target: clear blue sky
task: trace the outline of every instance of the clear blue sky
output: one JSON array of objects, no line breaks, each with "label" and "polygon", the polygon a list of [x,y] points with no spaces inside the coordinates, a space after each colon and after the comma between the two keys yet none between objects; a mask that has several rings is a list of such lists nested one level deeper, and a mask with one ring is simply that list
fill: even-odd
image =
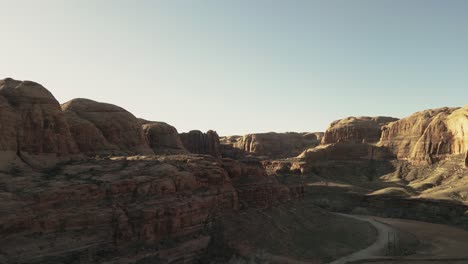
[{"label": "clear blue sky", "polygon": [[402,117],[419,110],[444,106],[460,106],[468,104],[468,1],[458,0],[341,0],[305,1],[223,0],[109,1],[79,0],[0,1],[2,13],[0,17],[0,78],[9,77],[40,82],[50,90],[61,103],[78,96],[120,105],[139,117],[167,122],[177,127],[179,131],[216,129],[221,135],[271,131],[323,131],[332,120],[352,115],[384,115]]}]

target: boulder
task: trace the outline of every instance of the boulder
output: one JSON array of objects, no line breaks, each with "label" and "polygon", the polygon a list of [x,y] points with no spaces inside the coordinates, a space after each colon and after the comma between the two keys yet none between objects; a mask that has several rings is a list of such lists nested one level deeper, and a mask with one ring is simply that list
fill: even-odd
[{"label": "boulder", "polygon": [[74,99],[61,105],[71,125],[71,132],[81,151],[87,154],[154,154],[146,141],[140,122],[134,115],[122,108],[111,104],[98,102],[87,99]]}]

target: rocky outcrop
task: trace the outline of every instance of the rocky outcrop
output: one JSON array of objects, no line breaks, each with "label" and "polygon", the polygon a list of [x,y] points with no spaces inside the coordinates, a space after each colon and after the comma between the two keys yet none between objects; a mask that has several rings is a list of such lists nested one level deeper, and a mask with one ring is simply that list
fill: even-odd
[{"label": "rocky outcrop", "polygon": [[322,140],[322,144],[331,144],[339,142],[344,142],[357,143],[368,142],[370,143],[379,141],[381,134],[381,127],[390,122],[398,120],[397,118],[387,117],[382,117],[350,117],[342,119],[332,122],[326,131]]},{"label": "rocky outcrop", "polygon": [[384,126],[381,139],[379,145],[389,148],[398,158],[412,161],[414,163],[427,163],[431,164],[452,154],[464,154],[468,149],[468,134],[466,130],[468,126],[468,106],[461,108],[445,108],[431,109],[415,113],[410,116]]},{"label": "rocky outcrop", "polygon": [[187,133],[181,133],[180,137],[184,146],[189,152],[197,154],[202,154],[211,155],[215,157],[221,157],[220,146],[220,142],[219,137],[216,131],[210,130],[205,133],[198,130],[193,130]]},{"label": "rocky outcrop", "polygon": [[261,133],[244,135],[243,137],[234,137],[224,138],[223,142],[230,144],[234,147],[240,149],[246,153],[261,156],[266,156],[272,158],[280,158],[293,157],[298,155],[305,149],[318,145],[319,143],[317,135],[308,133],[297,133],[293,132],[283,133],[276,133],[273,132],[269,133]]},{"label": "rocky outcrop", "polygon": [[78,149],[70,133],[68,124],[65,117],[62,112],[59,104],[52,94],[40,84],[29,81],[19,81],[8,78],[0,81],[0,102],[1,112],[0,117],[1,133],[2,137],[0,145],[1,150],[9,152],[13,151],[24,161],[31,165],[46,166],[50,162],[54,162],[56,158],[79,153]]},{"label": "rocky outcrop", "polygon": [[74,99],[62,105],[62,109],[65,113],[69,122],[71,125],[70,130],[81,152],[88,154],[153,154],[153,152],[147,143],[140,123],[137,118],[123,108],[110,104],[98,102],[87,99]]},{"label": "rocky outcrop", "polygon": [[151,147],[155,154],[183,154],[188,152],[184,147],[176,128],[166,123],[162,122],[148,121],[140,119],[141,125],[142,123],[143,132],[150,147]]}]

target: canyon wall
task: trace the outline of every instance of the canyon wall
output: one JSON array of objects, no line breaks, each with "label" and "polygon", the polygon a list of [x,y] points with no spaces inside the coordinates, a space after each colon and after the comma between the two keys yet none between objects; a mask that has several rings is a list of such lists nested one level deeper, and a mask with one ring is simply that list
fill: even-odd
[{"label": "canyon wall", "polygon": [[[273,177],[268,176],[258,160],[252,159],[238,161],[231,159],[220,159],[219,138],[215,131],[204,133],[193,131],[179,135],[175,128],[165,123],[139,119],[121,107],[85,99],[74,99],[60,106],[51,93],[37,83],[5,79],[0,82],[0,174],[0,263],[113,263],[117,260],[121,263],[145,262],[184,263],[193,261],[205,250],[211,239],[209,230],[213,221],[222,214],[250,207],[268,207],[299,197],[303,190],[281,184]],[[189,154],[189,152],[209,155]]]},{"label": "canyon wall", "polygon": [[389,124],[383,127],[383,131],[379,145],[388,148],[400,159],[404,159],[416,163],[427,163],[431,164],[452,154],[465,154],[468,149],[468,135],[467,131],[468,125],[468,106],[461,108],[445,108],[431,109],[418,112],[400,120]]},{"label": "canyon wall", "polygon": [[230,159],[220,159],[206,155],[171,155],[167,156],[134,156],[73,161],[62,164],[47,172],[23,171],[13,175],[0,173],[0,242],[3,246],[0,258],[8,263],[47,263],[52,262],[67,263],[77,259],[86,263],[101,263],[118,259],[124,263],[132,263],[152,256],[151,261],[172,262],[176,260],[186,263],[194,260],[206,247],[210,241],[209,228],[211,221],[225,213],[248,207],[267,207],[279,204],[301,195],[294,187],[291,192],[287,186],[278,183],[276,179],[267,175],[260,163],[253,161],[238,161]]}]

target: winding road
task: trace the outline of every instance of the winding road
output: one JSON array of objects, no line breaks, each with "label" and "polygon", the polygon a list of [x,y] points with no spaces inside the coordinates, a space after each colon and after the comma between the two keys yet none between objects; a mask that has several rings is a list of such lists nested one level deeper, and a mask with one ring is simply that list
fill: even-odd
[{"label": "winding road", "polygon": [[388,237],[390,233],[390,237],[397,232],[394,228],[388,225],[382,223],[372,218],[374,217],[343,214],[338,214],[338,215],[355,219],[368,222],[376,228],[378,234],[376,239],[373,244],[366,248],[343,257],[330,263],[331,264],[344,264],[353,261],[364,259],[368,259],[377,257],[384,256],[387,250],[388,244]]},{"label": "winding road", "polygon": [[[378,233],[377,237],[374,243],[366,248],[343,257],[328,264],[343,264],[361,260],[365,264],[365,260],[375,260],[371,263],[414,263],[416,264],[429,263],[433,264],[438,263],[461,263],[468,263],[468,254],[467,250],[468,244],[468,231],[451,226],[411,220],[352,215],[342,214],[338,215],[368,222],[375,227]],[[410,256],[400,258],[386,256],[388,252],[388,238],[401,233],[411,234],[421,243]],[[378,259],[381,261],[374,262]]]}]

